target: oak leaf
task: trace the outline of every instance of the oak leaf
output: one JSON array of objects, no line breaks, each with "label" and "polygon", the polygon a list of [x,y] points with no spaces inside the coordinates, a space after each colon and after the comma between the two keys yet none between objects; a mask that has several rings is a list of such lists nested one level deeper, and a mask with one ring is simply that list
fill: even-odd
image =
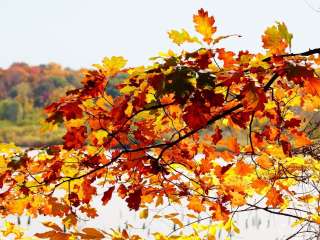
[{"label": "oak leaf", "polygon": [[136,211],[139,209],[141,201],[141,197],[142,193],[141,189],[138,189],[133,192],[129,194],[128,198],[126,200],[127,203],[129,208]]},{"label": "oak leaf", "polygon": [[182,44],[186,42],[193,43],[197,42],[197,43],[201,42],[195,37],[191,37],[189,33],[184,29],[181,29],[181,31],[173,30],[169,31],[168,34],[170,39],[176,44],[180,46]]},{"label": "oak leaf", "polygon": [[216,27],[213,26],[215,22],[215,20],[213,16],[208,17],[208,12],[201,8],[202,9],[198,10],[198,14],[193,16],[193,22],[195,23],[195,27],[196,31],[202,35],[205,42],[209,44],[213,41],[212,36],[216,31]]}]

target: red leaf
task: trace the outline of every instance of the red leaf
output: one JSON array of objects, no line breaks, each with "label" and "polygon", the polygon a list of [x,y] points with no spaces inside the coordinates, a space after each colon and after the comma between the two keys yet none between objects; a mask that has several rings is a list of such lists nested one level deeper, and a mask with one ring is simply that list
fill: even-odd
[{"label": "red leaf", "polygon": [[299,127],[300,125],[301,120],[294,118],[291,119],[286,121],[285,122],[284,127],[286,128],[290,128]]},{"label": "red leaf", "polygon": [[141,201],[141,196],[142,192],[141,189],[139,189],[135,190],[132,194],[131,192],[126,200],[127,203],[129,208],[133,210],[137,210],[136,211],[139,209]]},{"label": "red leaf", "polygon": [[103,196],[102,199],[103,205],[106,205],[108,203],[112,196],[112,194],[115,188],[113,185],[112,187],[111,187],[106,191],[105,191]]},{"label": "red leaf", "polygon": [[69,197],[68,197],[70,202],[73,206],[78,207],[80,205],[80,201],[77,194],[75,192],[71,192],[69,195]]},{"label": "red leaf", "polygon": [[82,127],[71,127],[67,132],[63,138],[65,140],[64,147],[65,149],[70,150],[74,148],[77,149],[81,148],[85,142],[85,141],[87,137],[87,131],[85,126],[80,126]]},{"label": "red leaf", "polygon": [[88,203],[89,203],[92,198],[93,195],[96,194],[96,187],[92,187],[91,184],[91,182],[87,179],[85,179],[82,184],[83,191],[84,193],[83,202]]},{"label": "red leaf", "polygon": [[212,136],[211,139],[212,137],[212,141],[214,144],[218,144],[216,143],[219,142],[222,138],[222,130],[218,127],[216,127],[215,132]]},{"label": "red leaf", "polygon": [[185,114],[183,115],[183,119],[191,129],[196,129],[204,126],[205,125],[206,125],[208,119],[207,118],[205,115],[205,112],[207,112],[207,109],[202,105],[195,103],[193,103],[193,104],[185,108]]},{"label": "red leaf", "polygon": [[288,141],[284,140],[281,140],[280,143],[281,143],[284,154],[289,156],[290,157],[292,156],[291,151],[291,145]]}]

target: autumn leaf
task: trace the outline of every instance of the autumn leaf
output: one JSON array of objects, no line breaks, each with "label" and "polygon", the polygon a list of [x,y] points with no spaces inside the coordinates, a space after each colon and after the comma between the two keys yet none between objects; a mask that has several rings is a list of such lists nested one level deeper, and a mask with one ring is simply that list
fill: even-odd
[{"label": "autumn leaf", "polygon": [[277,22],[277,25],[267,28],[262,37],[263,46],[264,48],[269,50],[271,54],[283,54],[288,46],[291,47],[292,34],[288,32],[288,30],[285,24]]},{"label": "autumn leaf", "polygon": [[102,200],[104,206],[105,205],[108,203],[112,196],[112,194],[115,188],[113,185],[112,187],[111,187],[106,191],[105,191],[103,196],[101,200]]},{"label": "autumn leaf", "polygon": [[243,96],[242,101],[246,111],[250,111],[254,110],[255,111],[264,109],[264,105],[267,101],[266,100],[265,91],[264,93],[263,89],[256,87],[254,83],[252,82],[248,84],[247,84],[245,88],[242,91],[241,95]]},{"label": "autumn leaf", "polygon": [[82,188],[83,188],[84,195],[82,200],[84,201],[82,202],[89,203],[92,198],[95,193],[96,195],[96,187],[92,186],[91,187],[91,183],[89,179],[85,179],[82,184]]},{"label": "autumn leaf", "polygon": [[63,230],[56,224],[52,222],[43,222],[42,224],[47,227],[50,228],[54,229],[53,230],[62,232]]},{"label": "autumn leaf", "polygon": [[194,211],[199,213],[205,210],[205,209],[200,199],[196,196],[193,196],[189,198],[189,204],[187,206],[189,209],[194,210]]},{"label": "autumn leaf", "polygon": [[141,196],[142,192],[141,189],[138,189],[133,192],[129,194],[128,198],[126,200],[127,203],[129,208],[136,211],[139,209],[141,201]]},{"label": "autumn leaf", "polygon": [[236,63],[236,62],[235,58],[234,60],[235,53],[234,53],[230,51],[225,51],[225,49],[224,48],[220,48],[216,50],[218,53],[218,58],[224,62],[224,67],[228,68],[234,66],[232,65]]},{"label": "autumn leaf", "polygon": [[201,8],[202,9],[198,10],[198,14],[193,16],[193,22],[195,23],[195,27],[196,31],[202,35],[205,42],[209,44],[213,41],[212,36],[216,31],[216,27],[213,26],[215,22],[214,17],[212,16],[208,17],[208,12]]},{"label": "autumn leaf", "polygon": [[87,137],[87,130],[85,126],[80,126],[82,127],[71,127],[67,132],[63,138],[65,142],[64,144],[64,148],[69,150],[74,148],[77,149],[82,147]]},{"label": "autumn leaf", "polygon": [[219,203],[213,202],[211,205],[210,210],[212,210],[212,219],[214,220],[227,222],[228,221],[230,212],[224,206]]},{"label": "autumn leaf", "polygon": [[229,151],[235,154],[238,154],[240,151],[240,147],[236,137],[228,137],[220,140],[217,144],[217,150],[220,151]]},{"label": "autumn leaf", "polygon": [[53,240],[69,240],[69,239],[71,235],[72,234],[67,233],[59,232],[53,230],[51,231],[50,231],[42,233],[36,233],[35,236],[39,238]]},{"label": "autumn leaf", "polygon": [[169,218],[169,220],[173,222],[173,223],[177,225],[181,228],[185,225],[181,222],[182,221],[177,218],[173,217],[174,218]]},{"label": "autumn leaf", "polygon": [[241,176],[245,176],[251,174],[254,170],[252,166],[253,165],[248,164],[241,160],[242,161],[238,161],[235,167],[235,169],[234,169],[236,174]]},{"label": "autumn leaf", "polygon": [[307,93],[309,93],[314,96],[320,96],[320,79],[315,77],[311,77],[307,79],[306,79],[304,83],[304,88],[305,88]]},{"label": "autumn leaf", "polygon": [[216,144],[221,140],[223,136],[222,135],[222,130],[218,127],[216,127],[215,132],[211,137],[212,138],[212,142],[215,144]]},{"label": "autumn leaf", "polygon": [[149,212],[147,208],[144,209],[140,212],[139,217],[142,219],[144,219],[148,218]]},{"label": "autumn leaf", "polygon": [[279,191],[274,188],[273,188],[267,193],[266,198],[267,196],[267,200],[266,204],[269,206],[271,206],[275,208],[282,204],[284,201],[282,197],[282,195]]},{"label": "autumn leaf", "polygon": [[83,228],[82,231],[87,236],[83,236],[83,239],[104,239],[105,237],[105,235],[101,233],[101,232],[94,228]]},{"label": "autumn leaf", "polygon": [[268,169],[272,167],[273,166],[273,162],[270,160],[269,156],[265,155],[264,155],[257,157],[256,161],[258,165],[264,169]]},{"label": "autumn leaf", "polygon": [[169,37],[173,42],[179,46],[184,43],[188,42],[189,43],[200,43],[200,41],[195,37],[191,37],[189,33],[184,29],[181,29],[181,31],[173,30],[169,31],[168,33]]},{"label": "autumn leaf", "polygon": [[92,208],[88,206],[87,207],[83,206],[82,206],[78,209],[82,212],[85,213],[88,217],[93,218],[97,217],[98,216],[97,211],[95,208]]},{"label": "autumn leaf", "polygon": [[[208,109],[196,103],[193,104],[185,108],[185,112],[183,116],[184,121],[186,122],[191,129],[196,129],[204,126],[207,122],[207,117],[205,114],[208,110]],[[200,111],[203,110],[202,112]]]},{"label": "autumn leaf", "polygon": [[219,36],[213,39],[213,43],[212,43],[213,45],[218,43],[222,40],[232,37],[243,37],[240,35],[236,34],[233,34],[229,35]]},{"label": "autumn leaf", "polygon": [[126,65],[127,61],[127,60],[120,56],[112,56],[111,58],[105,57],[103,60],[102,65],[98,64],[94,64],[93,66],[103,71],[106,76],[109,77],[113,76],[117,73]]},{"label": "autumn leaf", "polygon": [[232,196],[231,201],[232,206],[237,207],[244,205],[246,202],[244,194],[242,194],[236,191],[232,192],[229,194]]},{"label": "autumn leaf", "polygon": [[257,193],[261,194],[264,189],[268,186],[268,182],[266,180],[262,179],[257,179],[253,181],[251,185],[255,190]]}]

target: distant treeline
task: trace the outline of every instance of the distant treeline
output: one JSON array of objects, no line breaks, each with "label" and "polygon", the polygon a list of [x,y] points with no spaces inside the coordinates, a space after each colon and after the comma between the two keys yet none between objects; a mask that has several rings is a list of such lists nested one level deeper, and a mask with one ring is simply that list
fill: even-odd
[{"label": "distant treeline", "polygon": [[[40,122],[45,119],[43,108],[61,97],[65,95],[66,91],[81,87],[81,79],[82,77],[81,70],[73,70],[69,68],[65,68],[60,65],[55,63],[43,64],[36,66],[31,66],[25,63],[14,63],[9,68],[5,69],[0,68],[0,142],[13,142],[17,145],[26,147],[41,146],[54,143],[60,143],[64,132],[63,128],[58,128],[55,132],[43,133],[40,132]],[[111,79],[106,90],[112,96],[119,95],[118,90],[113,86],[126,77],[124,74]]]},{"label": "distant treeline", "polygon": [[44,117],[43,108],[50,103],[58,99],[65,94],[68,90],[80,87],[81,83],[81,72],[78,70],[73,70],[69,68],[64,68],[58,64],[52,63],[33,66],[23,63],[14,63],[9,68],[5,69],[0,68],[0,142],[14,142],[19,145],[30,146],[46,143],[54,142],[61,138],[62,130],[50,136],[44,136],[39,133],[39,123]]}]

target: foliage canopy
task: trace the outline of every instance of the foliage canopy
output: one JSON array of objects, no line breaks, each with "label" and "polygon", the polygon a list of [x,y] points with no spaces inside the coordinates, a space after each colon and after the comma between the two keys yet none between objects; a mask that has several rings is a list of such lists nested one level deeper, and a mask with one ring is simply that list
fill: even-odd
[{"label": "foliage canopy", "polygon": [[[38,238],[61,239],[104,239],[142,239],[137,235],[131,234],[131,228],[108,232],[92,228],[76,229],[77,216],[83,214],[91,218],[96,217],[96,211],[90,202],[102,188],[101,204],[106,205],[115,194],[125,201],[131,210],[140,211],[140,218],[165,218],[180,226],[173,234],[154,233],[154,239],[215,239],[217,228],[235,234],[240,231],[233,221],[233,215],[258,210],[295,219],[299,227],[292,236],[303,234],[314,237],[319,234],[320,215],[319,199],[320,163],[316,148],[318,138],[320,94],[319,58],[320,48],[300,53],[290,53],[292,36],[284,23],[279,23],[267,29],[262,36],[264,53],[251,53],[247,51],[233,52],[216,46],[220,41],[238,35],[216,36],[215,20],[202,8],[192,17],[200,37],[193,36],[184,29],[168,31],[169,36],[176,45],[194,44],[196,50],[177,53],[170,50],[153,58],[153,65],[125,68],[126,60],[121,57],[105,58],[102,63],[93,66],[97,69],[86,71],[81,88],[69,91],[66,96],[46,108],[48,126],[63,123],[66,129],[63,146],[51,146],[42,148],[39,154],[33,157],[11,145],[2,145],[0,184],[1,192],[0,211],[3,217],[12,214],[28,214],[34,218],[42,214],[61,218],[67,229],[66,233],[52,221],[44,223],[51,231],[36,234]],[[149,206],[180,205],[185,203],[187,213],[183,219],[176,213],[148,217]],[[127,77],[116,85],[119,93],[114,98],[106,92],[109,82],[120,74]],[[192,222],[196,220],[200,222],[191,234],[182,235],[187,218]],[[22,234],[9,223],[3,234],[15,233],[18,239]],[[206,213],[213,222],[207,226],[195,215]]]}]

